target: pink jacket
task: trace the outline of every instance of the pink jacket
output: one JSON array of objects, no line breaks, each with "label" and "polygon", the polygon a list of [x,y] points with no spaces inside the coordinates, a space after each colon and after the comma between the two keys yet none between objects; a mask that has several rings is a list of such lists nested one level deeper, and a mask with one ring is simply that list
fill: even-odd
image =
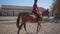
[{"label": "pink jacket", "polygon": [[33,12],[34,10],[36,14],[37,13],[39,15],[40,15],[39,10],[37,4],[34,4],[33,7]]}]

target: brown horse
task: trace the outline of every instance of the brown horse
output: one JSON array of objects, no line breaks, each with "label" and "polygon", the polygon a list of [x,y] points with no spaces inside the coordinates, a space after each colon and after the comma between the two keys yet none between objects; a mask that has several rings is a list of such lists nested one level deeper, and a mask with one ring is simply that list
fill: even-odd
[{"label": "brown horse", "polygon": [[[19,32],[23,25],[26,32],[27,31],[26,28],[26,23],[37,23],[38,24],[37,29],[36,33],[37,32],[38,33],[41,27],[41,24],[40,24],[43,19],[41,17],[41,20],[37,21],[36,22],[36,18],[34,14],[24,13],[19,13],[17,20],[17,23],[16,23],[18,30],[17,34],[19,34]],[[44,16],[45,15],[49,17],[49,12],[47,11],[45,11],[41,14]],[[20,21],[22,20],[21,24],[19,24],[19,20]],[[20,19],[21,17],[21,20]]]}]

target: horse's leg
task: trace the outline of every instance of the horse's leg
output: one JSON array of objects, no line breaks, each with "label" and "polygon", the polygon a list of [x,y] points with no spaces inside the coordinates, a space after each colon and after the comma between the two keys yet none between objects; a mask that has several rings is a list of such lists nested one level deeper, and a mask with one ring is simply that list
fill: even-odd
[{"label": "horse's leg", "polygon": [[36,22],[38,22],[37,30],[37,34],[38,33],[41,27],[41,24],[39,23],[41,23],[43,18],[41,14],[40,19],[41,20]]},{"label": "horse's leg", "polygon": [[26,26],[26,21],[24,24],[24,28],[27,33]]},{"label": "horse's leg", "polygon": [[17,34],[19,34],[20,31],[22,27],[23,23],[19,26]]},{"label": "horse's leg", "polygon": [[20,18],[20,12],[17,19],[17,24],[16,22],[17,28],[19,28],[19,24]]},{"label": "horse's leg", "polygon": [[41,25],[38,21],[37,30],[36,34],[37,33],[38,33],[41,27]]},{"label": "horse's leg", "polygon": [[41,27],[41,24],[39,23],[38,27],[39,25],[38,29],[38,33]]}]

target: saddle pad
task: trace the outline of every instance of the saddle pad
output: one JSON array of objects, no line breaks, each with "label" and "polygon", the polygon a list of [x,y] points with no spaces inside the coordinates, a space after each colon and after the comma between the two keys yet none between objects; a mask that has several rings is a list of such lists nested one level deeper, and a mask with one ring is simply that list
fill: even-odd
[{"label": "saddle pad", "polygon": [[36,18],[35,15],[30,15],[31,17]]}]

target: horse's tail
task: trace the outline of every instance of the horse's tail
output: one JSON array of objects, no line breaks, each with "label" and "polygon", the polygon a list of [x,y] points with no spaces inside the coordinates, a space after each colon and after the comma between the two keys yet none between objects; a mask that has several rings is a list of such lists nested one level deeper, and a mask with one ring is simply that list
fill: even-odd
[{"label": "horse's tail", "polygon": [[21,14],[19,12],[18,16],[16,26],[17,24],[17,28],[19,28],[19,23]]}]

